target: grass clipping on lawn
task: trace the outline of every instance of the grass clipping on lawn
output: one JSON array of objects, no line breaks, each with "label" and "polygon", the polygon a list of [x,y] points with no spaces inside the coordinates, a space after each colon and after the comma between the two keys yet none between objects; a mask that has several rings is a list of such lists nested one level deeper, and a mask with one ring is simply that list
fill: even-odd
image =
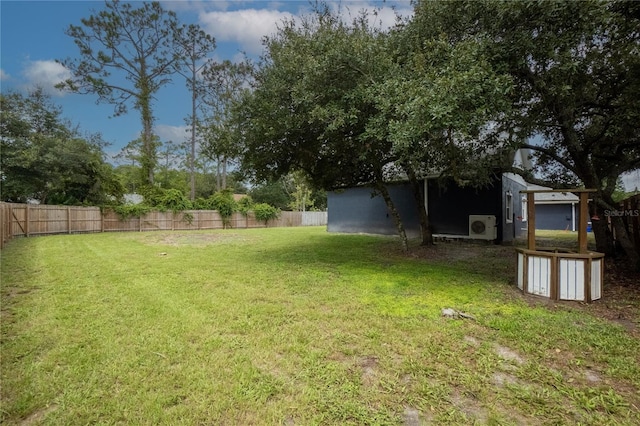
[{"label": "grass clipping on lawn", "polygon": [[[298,424],[640,424],[640,340],[622,326],[591,315],[577,303],[533,304],[513,286],[513,248],[445,244],[410,257],[399,252],[396,238],[356,235],[327,234],[323,228],[274,228],[196,232],[117,233],[17,239],[2,251],[1,383],[2,387],[0,420],[4,424]],[[474,320],[442,318],[443,307],[473,315]]]}]

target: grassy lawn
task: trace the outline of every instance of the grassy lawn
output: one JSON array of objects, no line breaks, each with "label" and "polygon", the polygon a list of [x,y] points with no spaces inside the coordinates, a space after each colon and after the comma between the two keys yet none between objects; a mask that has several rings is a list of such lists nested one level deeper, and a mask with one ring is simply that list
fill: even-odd
[{"label": "grassy lawn", "polygon": [[[536,230],[536,247],[552,247],[565,248],[574,250],[578,250],[578,233],[574,231]],[[596,247],[594,234],[590,231],[587,236],[588,249],[595,251]],[[521,246],[526,246],[526,239],[518,242]]]},{"label": "grassy lawn", "polygon": [[[272,228],[268,229],[196,232],[119,233],[46,237],[14,240],[2,251],[1,398],[0,422],[7,425],[146,424],[287,425],[332,424],[593,424],[640,424],[640,339],[637,333],[598,317],[579,303],[542,303],[521,294],[514,286],[513,248],[442,243],[435,249],[414,248],[410,256],[399,252],[396,238],[327,234],[323,228]],[[440,309],[449,307],[472,314],[477,320],[443,318]]]}]

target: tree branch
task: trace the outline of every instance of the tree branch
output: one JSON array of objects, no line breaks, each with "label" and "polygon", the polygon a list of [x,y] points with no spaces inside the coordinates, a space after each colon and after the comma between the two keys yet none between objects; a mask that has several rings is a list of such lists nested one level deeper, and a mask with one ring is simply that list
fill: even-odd
[{"label": "tree branch", "polygon": [[521,147],[526,148],[543,153],[545,155],[551,158],[558,163],[575,174],[577,174],[575,167],[565,159],[559,156],[553,151],[547,148],[539,146],[528,144],[522,144]]}]

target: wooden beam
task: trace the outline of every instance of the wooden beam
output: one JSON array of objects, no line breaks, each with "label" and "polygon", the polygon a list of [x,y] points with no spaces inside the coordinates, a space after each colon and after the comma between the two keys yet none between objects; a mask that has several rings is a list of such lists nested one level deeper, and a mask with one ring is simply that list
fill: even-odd
[{"label": "wooden beam", "polygon": [[528,240],[527,246],[529,250],[536,250],[535,233],[535,199],[534,192],[528,192],[527,195],[527,242]]},{"label": "wooden beam", "polygon": [[588,209],[588,192],[579,192],[579,206],[578,235],[578,239],[579,253],[587,253],[587,224],[589,216]]},{"label": "wooden beam", "polygon": [[527,193],[525,194],[532,193],[571,193],[575,194],[584,193],[593,193],[598,191],[594,189],[536,189],[534,190],[521,190],[520,193]]},{"label": "wooden beam", "polygon": [[591,289],[592,281],[591,270],[592,272],[592,266],[593,258],[588,258],[584,260],[584,297],[586,303],[591,303],[592,301]]}]

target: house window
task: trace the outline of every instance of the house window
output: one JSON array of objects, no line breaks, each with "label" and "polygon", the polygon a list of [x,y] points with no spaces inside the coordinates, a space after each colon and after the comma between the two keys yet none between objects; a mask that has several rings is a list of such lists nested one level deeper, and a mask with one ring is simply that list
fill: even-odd
[{"label": "house window", "polygon": [[505,195],[505,217],[506,223],[512,223],[513,221],[513,199],[511,191],[507,191]]},{"label": "house window", "polygon": [[526,222],[527,220],[528,208],[527,199],[526,195],[522,197],[521,202],[521,208],[522,214],[521,212],[522,222]]}]

